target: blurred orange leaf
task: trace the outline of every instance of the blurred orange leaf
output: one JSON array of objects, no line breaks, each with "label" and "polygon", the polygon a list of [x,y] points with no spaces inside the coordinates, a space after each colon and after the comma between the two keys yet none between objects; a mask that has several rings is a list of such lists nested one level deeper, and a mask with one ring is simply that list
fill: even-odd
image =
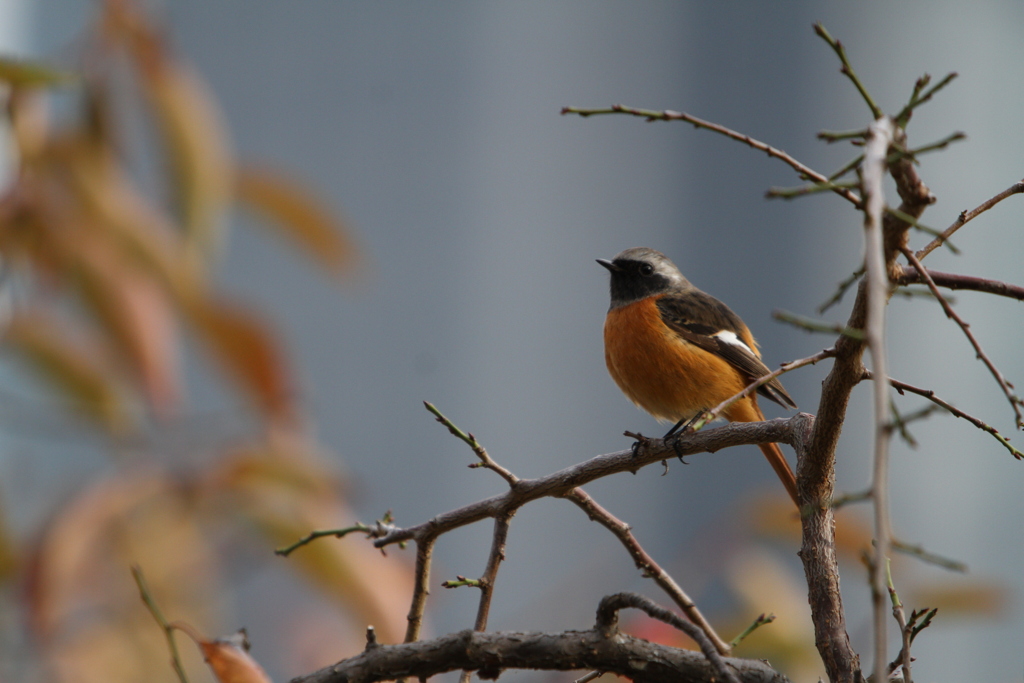
[{"label": "blurred orange leaf", "polygon": [[108,362],[103,361],[110,356],[97,344],[90,345],[77,340],[81,335],[74,333],[67,325],[36,311],[16,313],[8,322],[4,341],[8,346],[21,353],[46,377],[69,398],[73,406],[116,433],[124,431],[130,424],[130,416],[125,405],[121,387],[115,379]]},{"label": "blurred orange leaf", "polygon": [[114,152],[106,145],[83,136],[68,140],[54,150],[54,176],[67,177],[82,210],[75,218],[78,223],[108,234],[116,240],[125,254],[137,260],[140,266],[160,279],[177,298],[193,296],[202,286],[195,270],[186,260],[180,240],[169,220],[140,193],[118,161]]},{"label": "blurred orange leaf", "polygon": [[908,606],[938,608],[940,619],[956,616],[997,617],[1008,608],[1010,603],[1010,592],[1005,585],[995,582],[982,579],[970,579],[961,577],[955,580],[928,583],[920,582],[907,591],[910,595],[903,600]]},{"label": "blurred orange leaf", "polygon": [[96,240],[81,240],[78,252],[77,283],[84,302],[94,314],[102,329],[120,351],[118,358],[139,380],[149,400],[159,414],[177,406],[180,394],[177,339],[178,331],[174,312],[164,290],[150,277]]},{"label": "blurred orange leaf", "polygon": [[162,137],[169,164],[169,172],[182,225],[185,229],[186,247],[192,257],[203,258],[220,245],[225,227],[223,219],[231,196],[232,176],[232,155],[221,112],[203,80],[188,66],[172,58],[163,38],[139,10],[128,2],[106,3],[108,35],[120,40],[137,67],[142,87],[148,98]]},{"label": "blurred orange leaf", "polygon": [[200,639],[196,641],[219,683],[271,683],[269,678],[263,669],[248,652],[248,640],[246,634],[242,631],[228,638],[209,640]]},{"label": "blurred orange leaf", "polygon": [[288,424],[295,418],[290,374],[277,341],[257,318],[234,306],[208,299],[194,299],[187,303],[187,310],[196,329],[213,353],[219,363],[268,416]]},{"label": "blurred orange leaf", "polygon": [[355,254],[350,232],[345,224],[340,221],[324,206],[301,186],[265,169],[249,168],[239,168],[236,177],[235,190],[237,198],[264,214],[270,219],[269,224],[306,251],[313,258],[332,271],[336,271],[350,264]]},{"label": "blurred orange leaf", "polygon": [[[313,530],[347,525],[355,519],[354,514],[341,495],[338,477],[309,444],[279,442],[269,450],[243,450],[224,462],[219,469],[210,473],[207,486],[220,491],[223,503],[252,522],[277,546],[289,544]],[[360,635],[365,624],[375,624],[383,641],[399,641],[404,633],[409,599],[412,593],[412,572],[407,559],[398,553],[385,556],[357,533],[352,538],[320,540],[303,547],[285,559],[276,560],[302,572],[349,614]]]}]

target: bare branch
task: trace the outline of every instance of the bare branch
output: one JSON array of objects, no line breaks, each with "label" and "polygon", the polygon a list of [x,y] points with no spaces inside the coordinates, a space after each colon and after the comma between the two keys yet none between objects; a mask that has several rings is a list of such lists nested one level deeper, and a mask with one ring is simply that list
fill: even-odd
[{"label": "bare branch", "polygon": [[617,518],[600,505],[582,489],[577,487],[568,492],[565,498],[583,510],[590,519],[599,523],[610,531],[617,537],[632,557],[638,569],[647,577],[652,578],[680,608],[691,622],[699,628],[718,653],[726,655],[730,652],[731,646],[725,643],[705,618],[693,601],[665,570],[644,550],[632,533],[629,525]]},{"label": "bare branch", "polygon": [[[478,632],[467,630],[430,640],[396,645],[381,645],[313,673],[293,679],[291,683],[371,683],[405,677],[413,677],[422,680],[441,673],[464,670],[477,670],[481,678],[494,679],[505,669],[567,670],[589,669],[613,673],[640,683],[709,683],[713,680],[721,680],[721,676],[701,653],[656,644],[621,633],[609,638],[595,629],[552,634],[533,632]],[[764,662],[757,660],[722,658],[723,662],[741,683],[785,683],[789,680]]]},{"label": "bare branch", "polygon": [[522,479],[506,493],[476,502],[440,515],[415,526],[393,530],[386,536],[373,542],[377,548],[405,541],[433,538],[442,533],[517,509],[534,500],[544,497],[564,497],[571,489],[611,474],[636,471],[643,467],[680,454],[687,456],[705,452],[715,452],[727,447],[772,442],[790,444],[793,438],[794,430],[803,426],[800,418],[807,419],[807,415],[799,414],[793,417],[750,423],[734,423],[667,440],[646,438],[636,453],[631,449],[598,456],[537,479]]},{"label": "bare branch", "polygon": [[474,630],[479,631],[486,630],[490,606],[497,575],[500,564],[505,558],[505,547],[511,516],[511,514],[498,516],[495,520],[491,549],[486,569],[480,581],[481,595]]},{"label": "bare branch", "polygon": [[813,26],[816,33],[830,45],[836,53],[840,60],[842,65],[840,71],[850,79],[868,106],[872,114],[872,118],[876,120],[883,117],[883,113],[879,106],[875,103],[852,67],[849,62],[842,43],[832,37],[821,23],[815,23]]},{"label": "bare branch", "polygon": [[417,550],[414,577],[414,590],[407,619],[407,628],[405,638],[405,643],[413,643],[419,639],[427,597],[429,593],[429,584],[433,550],[438,534],[427,531],[416,538]]},{"label": "bare branch", "polygon": [[479,444],[473,434],[464,432],[434,406],[431,402],[424,401],[424,406],[434,415],[436,420],[447,428],[450,433],[466,443],[480,460],[479,464],[475,463],[469,467],[484,467],[495,472],[504,479],[511,486],[515,485],[519,478],[491,459],[485,448]]},{"label": "bare branch", "polygon": [[822,315],[828,308],[840,301],[844,295],[846,291],[862,277],[864,273],[864,269],[862,265],[860,268],[855,271],[838,285],[837,290],[830,298],[818,307],[817,312]]},{"label": "bare branch", "polygon": [[[886,570],[887,586],[890,596],[893,616],[897,623],[900,630],[902,645],[899,656],[904,683],[912,683],[911,670],[912,657],[910,652],[911,640],[911,631],[908,627],[902,602],[899,597],[892,581],[890,562],[886,558]],[[886,668],[886,674],[891,672]]]},{"label": "bare branch", "polygon": [[916,253],[916,257],[921,260],[939,246],[954,233],[970,221],[1008,197],[1017,194],[1024,192],[1024,179],[986,201],[971,211],[964,211],[958,217],[942,234]]},{"label": "bare branch", "polygon": [[[872,357],[873,371],[876,377],[888,379],[885,339],[885,310],[888,298],[889,281],[886,270],[882,222],[885,204],[882,185],[888,151],[893,141],[893,121],[883,117],[871,124],[865,149],[862,195],[865,201],[864,221],[867,304],[865,331],[865,341]],[[886,662],[886,619],[884,609],[886,585],[884,573],[891,547],[891,534],[888,499],[888,449],[890,432],[888,422],[890,401],[888,381],[874,382],[873,408],[875,436],[871,492],[875,519],[875,553],[871,575],[873,614],[875,681],[884,681]]]},{"label": "bare branch", "polygon": [[930,100],[932,96],[947,85],[959,75],[955,72],[950,72],[941,81],[931,88],[924,92],[931,79],[930,75],[926,74],[915,83],[915,86],[908,104],[894,117],[897,124],[900,128],[905,128],[916,108]]},{"label": "bare branch", "polygon": [[[1024,287],[999,281],[971,276],[936,271],[929,269],[924,270],[937,286],[955,290],[964,290],[977,291],[1015,299],[1024,302]],[[914,267],[901,266],[899,273],[893,283],[901,285],[922,284],[926,282],[920,271]]]},{"label": "bare branch", "polygon": [[693,624],[682,619],[675,614],[639,594],[626,592],[608,596],[602,599],[597,611],[597,618],[595,629],[607,637],[618,635],[618,610],[629,607],[642,610],[651,617],[668,624],[683,632],[696,642],[718,676],[731,683],[739,683],[739,679],[724,661],[718,651],[702,631]]},{"label": "bare branch", "polygon": [[[922,396],[943,408],[955,416],[966,420],[978,428],[990,434],[1018,460],[1024,459],[1024,453],[1017,449],[992,426],[977,418],[957,408],[935,394],[933,390],[921,388],[890,378],[890,383],[901,394],[906,391]],[[864,379],[873,379],[873,375],[869,371],[864,370]]]},{"label": "bare branch", "polygon": [[782,310],[775,310],[772,314],[773,318],[780,321],[811,332],[818,332],[836,334],[852,337],[856,339],[863,339],[864,335],[863,331],[849,328],[841,324],[829,323]]},{"label": "bare branch", "polygon": [[952,308],[939,292],[937,286],[913,252],[904,247],[902,251],[910,263],[914,267],[931,290],[942,307],[947,317],[955,321],[968,339],[975,351],[976,355],[986,366],[1007,398],[1014,412],[1017,429],[1024,429],[1024,416],[1021,411],[1024,401],[1013,392],[1013,386],[1006,379],[983,350],[967,324]]},{"label": "bare branch", "polygon": [[188,683],[188,679],[181,661],[180,655],[174,637],[175,625],[167,621],[152,595],[141,569],[138,565],[133,565],[130,570],[135,581],[142,600],[163,632],[171,658],[171,665],[181,683]]},{"label": "bare branch", "polygon": [[788,362],[783,364],[774,371],[755,380],[749,384],[740,392],[727,399],[707,412],[696,420],[688,427],[688,431],[697,431],[721,416],[723,412],[738,401],[752,394],[761,386],[784,373],[808,365],[813,365],[820,361],[833,356],[835,352],[834,348],[827,348],[809,357]]},{"label": "bare branch", "polygon": [[[678,111],[668,110],[660,111],[634,108],[621,105],[613,105],[609,108],[589,109],[574,107],[563,107],[561,114],[576,114],[583,117],[611,114],[625,114],[644,118],[650,121],[668,121],[677,120],[687,122],[697,127],[715,132],[748,145],[786,163],[799,173],[799,177],[821,184],[829,184],[829,179],[782,151],[748,136],[725,127]],[[861,200],[851,190],[840,187],[830,188],[837,194],[851,202],[855,207],[860,208]]]}]

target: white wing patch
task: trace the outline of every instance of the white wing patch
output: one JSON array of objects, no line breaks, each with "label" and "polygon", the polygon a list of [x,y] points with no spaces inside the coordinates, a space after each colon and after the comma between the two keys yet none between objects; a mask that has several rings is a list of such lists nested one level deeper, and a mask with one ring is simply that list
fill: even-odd
[{"label": "white wing patch", "polygon": [[741,347],[756,357],[756,354],[741,340],[738,337],[734,332],[727,330],[721,330],[710,336],[715,337],[724,342],[733,345]]}]

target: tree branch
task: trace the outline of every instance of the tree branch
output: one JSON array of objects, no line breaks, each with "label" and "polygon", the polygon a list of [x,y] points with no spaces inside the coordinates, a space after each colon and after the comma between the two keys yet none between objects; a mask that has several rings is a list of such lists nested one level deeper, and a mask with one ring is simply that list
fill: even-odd
[{"label": "tree branch", "polygon": [[438,674],[461,670],[477,671],[480,679],[493,680],[505,669],[570,670],[590,669],[617,674],[640,683],[706,683],[723,680],[746,683],[787,683],[788,679],[762,661],[720,657],[705,640],[708,650],[704,654],[656,644],[621,633],[617,627],[617,610],[627,606],[636,607],[681,629],[692,628],[698,640],[704,635],[685,621],[644,598],[631,594],[618,594],[602,599],[594,629],[553,634],[533,632],[491,633],[468,630],[427,641],[394,645],[371,644],[360,654],[310,674],[292,679],[292,683],[370,683],[404,677],[415,677],[423,680]]},{"label": "tree branch", "polygon": [[[968,290],[997,295],[1024,301],[1024,287],[1019,286],[995,280],[958,274],[941,272],[929,269],[923,270],[937,286],[953,290]],[[907,266],[901,266],[894,283],[899,285],[926,284],[926,278],[917,268]]]},{"label": "tree branch", "polygon": [[873,374],[883,380],[873,383],[874,445],[871,492],[875,521],[875,556],[871,566],[875,681],[884,681],[887,656],[885,597],[887,589],[885,572],[891,545],[891,522],[888,502],[889,410],[890,406],[885,335],[885,311],[889,295],[889,281],[886,270],[882,221],[885,203],[882,186],[888,151],[893,142],[893,123],[883,116],[871,125],[865,148],[862,195],[865,203],[864,217],[867,306],[865,331],[865,342],[872,356]]},{"label": "tree branch", "polygon": [[636,566],[645,576],[654,580],[676,604],[712,645],[718,654],[727,655],[731,650],[731,646],[723,641],[692,600],[665,570],[646,552],[633,535],[629,525],[617,518],[600,505],[582,489],[577,487],[570,491],[565,498],[576,505],[586,513],[590,519],[599,523],[610,531],[617,537],[632,557]]},{"label": "tree branch", "polygon": [[632,449],[601,455],[540,478],[520,480],[506,492],[439,515],[425,522],[411,527],[394,529],[384,537],[374,541],[375,547],[381,548],[399,542],[433,537],[453,529],[515,510],[532,501],[544,497],[565,497],[571,489],[615,473],[634,472],[643,467],[680,454],[686,456],[707,452],[712,453],[727,447],[771,442],[791,444],[794,432],[808,416],[798,416],[751,423],[735,423],[667,440],[645,438],[635,454]]},{"label": "tree branch", "polygon": [[[906,391],[919,395],[931,401],[935,404],[943,408],[955,416],[966,420],[978,428],[990,434],[1000,442],[1018,460],[1024,459],[1024,453],[1017,449],[992,426],[977,418],[959,409],[936,395],[934,391],[921,388],[890,378],[890,384],[901,394]],[[864,379],[874,379],[870,372],[865,370]]]},{"label": "tree branch", "polygon": [[[720,125],[695,117],[684,112],[669,110],[660,111],[635,108],[617,104],[609,108],[589,109],[574,107],[563,107],[561,114],[576,114],[583,117],[595,115],[624,114],[645,118],[649,121],[684,121],[697,127],[712,131],[748,145],[784,162],[796,170],[800,177],[824,185],[831,185],[828,178],[800,162],[785,152],[753,138]],[[862,201],[856,194],[847,188],[837,186],[828,188],[851,203],[859,209]]]},{"label": "tree branch", "polygon": [[930,253],[964,225],[982,213],[988,210],[1009,196],[1024,192],[1024,179],[986,201],[971,211],[964,211],[958,217],[943,233],[915,254],[918,259],[922,260]]},{"label": "tree branch", "polygon": [[1024,405],[1024,401],[1014,393],[1012,384],[1005,378],[981,347],[976,338],[970,330],[970,326],[957,314],[946,300],[941,296],[935,283],[918,259],[908,248],[904,247],[902,251],[908,260],[931,290],[942,307],[947,317],[955,321],[969,341],[976,353],[976,357],[982,361],[989,370],[1006,397],[1014,412],[1017,429],[1024,429],[1024,416],[1020,408]]}]

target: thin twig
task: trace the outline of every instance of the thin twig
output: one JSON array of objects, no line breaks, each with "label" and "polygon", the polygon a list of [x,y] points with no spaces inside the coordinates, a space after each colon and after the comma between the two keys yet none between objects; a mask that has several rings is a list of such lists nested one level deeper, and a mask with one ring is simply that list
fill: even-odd
[{"label": "thin twig", "polygon": [[855,181],[843,182],[835,182],[828,181],[820,183],[816,183],[789,188],[771,187],[765,193],[765,198],[773,198],[792,199],[804,196],[826,192],[833,192],[843,189],[847,189],[851,190],[859,187],[859,183]]},{"label": "thin twig", "polygon": [[1017,194],[1024,192],[1024,179],[984,202],[973,210],[962,212],[950,226],[931,242],[915,254],[918,259],[922,260],[930,253],[964,225],[1008,197]]},{"label": "thin twig", "polygon": [[898,154],[913,158],[925,153],[944,149],[952,143],[966,139],[967,135],[959,130],[938,141],[921,146],[921,147],[909,150],[901,150]]},{"label": "thin twig", "polygon": [[142,571],[138,565],[132,565],[131,572],[140,593],[140,597],[163,632],[171,657],[171,665],[181,683],[188,683],[188,679],[180,659],[180,655],[174,637],[174,631],[177,627],[167,621],[152,596]]},{"label": "thin twig", "polygon": [[[697,127],[715,132],[748,145],[784,162],[797,171],[800,177],[819,183],[828,183],[829,179],[800,162],[785,152],[738,132],[717,124],[678,111],[668,110],[661,111],[633,108],[621,105],[613,105],[609,108],[589,109],[574,107],[563,107],[561,114],[576,114],[583,117],[610,114],[625,114],[644,118],[650,121],[666,121],[677,120],[689,123]],[[836,187],[835,192],[849,201],[858,209],[861,205],[861,200],[852,191]]]},{"label": "thin twig", "polygon": [[893,549],[916,558],[926,563],[935,565],[951,571],[962,573],[966,573],[969,567],[963,562],[949,558],[927,551],[920,545],[914,545],[894,538],[892,544]]},{"label": "thin twig", "polygon": [[[899,210],[891,207],[886,207],[886,212],[891,215],[902,220],[921,232],[937,237],[942,234],[937,230],[921,224],[918,220]],[[953,254],[958,255],[962,252],[946,239],[943,239],[943,243]]]},{"label": "thin twig", "polygon": [[484,447],[478,443],[472,433],[465,432],[459,428],[430,402],[424,401],[424,406],[435,416],[436,420],[445,426],[449,432],[470,446],[475,455],[479,458],[480,462],[471,464],[471,468],[482,467],[492,470],[501,476],[510,486],[514,486],[519,480],[516,476],[493,460],[489,455]]},{"label": "thin twig", "polygon": [[913,252],[904,246],[902,251],[910,263],[919,273],[942,307],[947,317],[955,321],[968,339],[975,351],[976,355],[986,366],[1004,393],[1014,412],[1017,429],[1024,429],[1024,416],[1021,411],[1024,401],[1014,393],[1013,386],[1002,374],[983,350],[967,324],[942,297],[938,290],[937,286]]},{"label": "thin twig", "polygon": [[950,72],[937,84],[922,94],[923,89],[927,86],[930,81],[930,75],[926,74],[916,82],[912,95],[907,105],[894,117],[897,124],[900,128],[905,128],[911,117],[914,110],[921,105],[929,101],[933,96],[936,93],[947,85],[959,75],[955,72]]},{"label": "thin twig", "polygon": [[819,139],[824,140],[828,143],[832,143],[845,140],[857,140],[862,141],[867,135],[867,129],[858,129],[860,130],[842,131],[821,131],[815,136]]},{"label": "thin twig", "polygon": [[835,293],[817,309],[818,315],[823,314],[829,308],[840,301],[847,290],[861,278],[865,272],[862,266],[839,284]]},{"label": "thin twig", "polygon": [[338,529],[312,531],[304,537],[289,545],[275,550],[275,554],[286,557],[299,548],[308,544],[320,538],[329,537],[342,538],[351,532],[364,532],[367,538],[375,538],[385,536],[393,527],[380,521],[373,527],[358,522],[351,526]]},{"label": "thin twig", "polygon": [[904,683],[912,683],[911,673],[910,632],[907,623],[902,601],[900,600],[892,580],[890,562],[886,559],[886,579],[892,605],[892,612],[900,630],[902,645],[900,653]]},{"label": "thin twig", "polygon": [[830,503],[830,506],[833,510],[838,509],[847,505],[871,500],[872,496],[872,491],[868,489],[865,491],[850,493],[834,497]]},{"label": "thin twig", "polygon": [[828,32],[823,25],[815,22],[814,27],[815,32],[831,46],[836,53],[840,60],[842,65],[840,71],[850,79],[871,111],[873,119],[877,119],[882,118],[884,114],[879,106],[875,103],[852,67],[849,62],[844,48],[841,42],[833,38]]},{"label": "thin twig", "polygon": [[688,427],[687,431],[696,432],[715,420],[732,405],[755,392],[758,388],[784,373],[808,365],[812,365],[822,360],[834,356],[835,349],[830,347],[808,357],[784,363],[774,371],[755,380],[749,384],[741,391],[721,403],[692,422]]},{"label": "thin twig", "polygon": [[847,336],[855,339],[864,340],[864,331],[853,329],[841,324],[824,322],[782,310],[775,310],[772,314],[773,318],[811,332],[819,332]]},{"label": "thin twig", "polygon": [[730,647],[735,648],[747,637],[760,627],[773,622],[777,617],[773,614],[768,614],[762,613],[745,629],[730,642]]},{"label": "thin twig", "polygon": [[[865,201],[864,222],[867,299],[866,344],[871,354],[874,375],[888,379],[885,343],[885,312],[889,285],[886,271],[882,229],[882,220],[885,204],[882,185],[888,151],[893,139],[892,120],[882,117],[872,123],[865,150],[862,195]],[[874,669],[876,682],[884,680],[886,662],[886,621],[884,603],[886,588],[884,572],[891,545],[890,514],[888,496],[888,456],[889,432],[887,428],[890,403],[887,382],[875,382],[873,399],[875,434],[872,484],[871,488],[875,520],[876,551],[871,574],[874,638]]]},{"label": "thin twig", "polygon": [[[935,394],[933,390],[921,388],[890,378],[890,384],[901,394],[906,391],[922,396],[943,408],[956,417],[964,419],[983,431],[990,434],[1018,460],[1024,459],[1024,453],[1016,448],[992,426],[977,418],[957,408]],[[873,379],[873,375],[865,369],[864,379]]]},{"label": "thin twig", "polygon": [[855,157],[837,171],[828,176],[828,180],[835,181],[849,173],[859,168],[863,160],[863,156],[862,154]]},{"label": "thin twig", "polygon": [[717,651],[723,655],[729,654],[731,647],[720,637],[688,595],[674,580],[643,548],[632,533],[630,526],[613,515],[599,504],[581,488],[577,487],[569,491],[564,497],[576,505],[587,514],[588,518],[599,523],[619,539],[643,574],[656,582],[684,613],[691,622],[703,632]]}]

